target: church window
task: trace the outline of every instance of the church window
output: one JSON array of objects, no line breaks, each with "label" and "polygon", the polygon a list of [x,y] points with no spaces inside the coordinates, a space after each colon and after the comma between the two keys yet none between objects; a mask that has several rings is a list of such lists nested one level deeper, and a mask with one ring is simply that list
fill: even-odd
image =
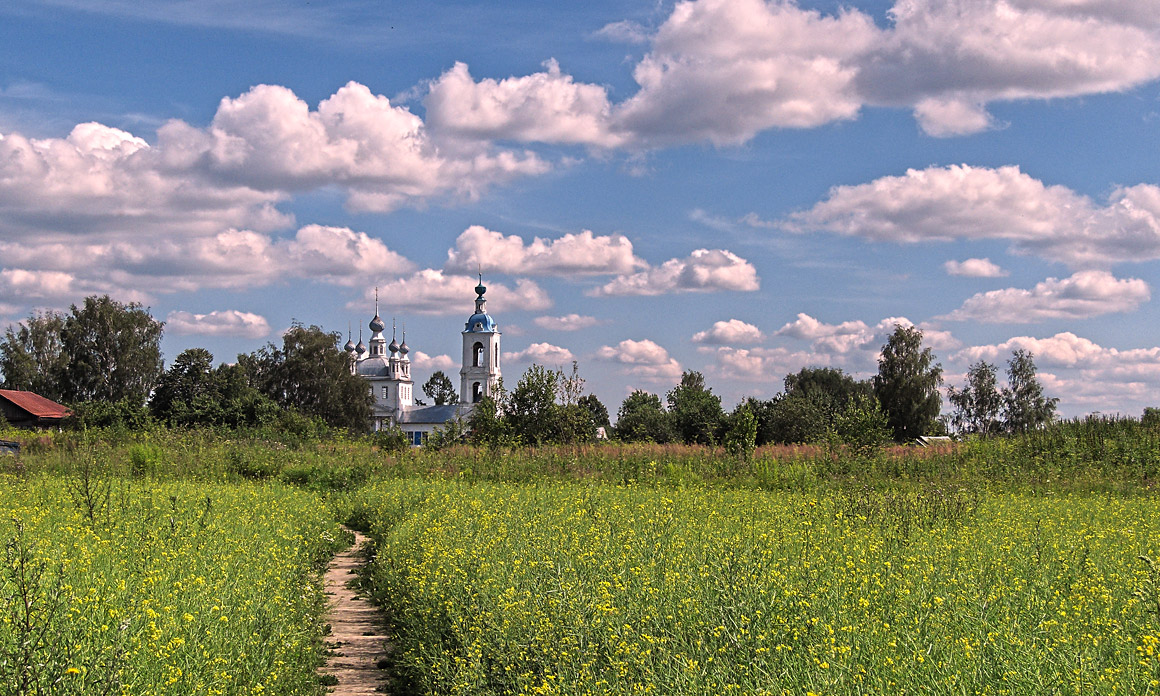
[{"label": "church window", "polygon": [[473,367],[480,367],[484,356],[484,348],[482,342],[476,342],[473,347]]},{"label": "church window", "polygon": [[482,395],[481,383],[475,381],[472,388],[472,402],[477,403],[481,401],[483,394]]},{"label": "church window", "polygon": [[498,367],[499,365],[499,345],[497,341],[494,346],[494,355],[493,364]]},{"label": "church window", "polygon": [[386,401],[389,397],[389,387],[387,386],[383,386],[382,389],[382,399]]}]

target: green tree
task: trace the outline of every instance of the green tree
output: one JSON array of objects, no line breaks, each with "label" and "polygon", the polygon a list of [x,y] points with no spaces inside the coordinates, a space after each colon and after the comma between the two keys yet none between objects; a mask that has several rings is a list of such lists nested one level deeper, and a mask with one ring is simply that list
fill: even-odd
[{"label": "green tree", "polygon": [[696,444],[711,445],[715,443],[717,431],[723,417],[720,397],[712,394],[711,390],[705,386],[704,377],[700,372],[688,370],[684,372],[680,383],[667,394],[667,401],[677,434],[687,444]]},{"label": "green tree", "polygon": [[459,401],[459,396],[451,379],[442,370],[437,370],[431,376],[422,386],[422,390],[429,398],[433,400],[434,405],[441,405],[454,404]]},{"label": "green tree", "polygon": [[571,444],[594,441],[596,437],[596,424],[591,411],[579,404],[561,405],[557,403],[555,411],[556,426],[555,441],[566,444]]},{"label": "green tree", "polygon": [[816,392],[805,393],[798,391],[791,394],[780,394],[768,401],[759,413],[761,418],[759,429],[761,445],[771,441],[782,444],[816,443],[822,441],[833,424],[834,417],[832,400],[825,394]]},{"label": "green tree", "polygon": [[522,376],[510,395],[505,415],[509,429],[526,444],[538,445],[555,440],[559,434],[559,411],[555,400],[558,387],[558,373],[534,363]]},{"label": "green tree", "polygon": [[580,398],[577,403],[588,411],[591,415],[595,427],[604,427],[607,433],[611,430],[609,412],[605,406],[595,394],[589,394]]},{"label": "green tree", "polygon": [[271,342],[255,353],[238,355],[238,361],[247,374],[252,386],[282,407],[292,408],[310,416],[317,416],[330,426],[365,432],[368,426],[373,400],[365,380],[351,373],[347,354],[338,347],[339,334],[326,332],[318,326],[304,327],[296,322],[283,336],[283,344],[280,348]]},{"label": "green tree", "polygon": [[64,400],[71,402],[94,401],[116,402],[124,399],[143,405],[162,371],[160,344],[164,324],[156,320],[138,303],[122,304],[105,295],[86,297],[81,307],[72,305],[61,329],[62,350],[69,358],[64,369],[61,392]]},{"label": "green tree", "polygon": [[997,386],[996,367],[984,361],[980,361],[970,366],[967,375],[967,384],[960,390],[953,387],[948,388],[948,399],[955,408],[952,420],[957,430],[963,433],[990,435],[998,433],[1002,428],[1000,413],[1003,407],[1003,398]]},{"label": "green tree", "polygon": [[666,443],[676,438],[671,414],[667,413],[659,396],[640,390],[634,390],[622,403],[618,411],[618,419],[614,429],[615,436],[625,442],[646,441]]},{"label": "green tree", "polygon": [[153,417],[160,421],[176,425],[189,424],[197,407],[194,402],[203,402],[216,391],[214,381],[213,354],[203,348],[191,348],[180,353],[170,366],[159,378],[150,400],[149,406]]},{"label": "green tree", "polygon": [[829,405],[834,413],[844,410],[848,404],[861,397],[873,395],[873,385],[868,381],[858,380],[839,369],[828,367],[804,367],[797,373],[787,375],[784,380],[785,394],[791,397],[800,396],[816,398]]},{"label": "green tree", "polygon": [[54,312],[46,312],[29,317],[14,330],[11,325],[6,329],[4,341],[0,345],[0,370],[3,374],[3,386],[8,389],[30,391],[58,402],[63,399],[61,384],[67,359],[61,340],[61,333],[64,322],[64,315]]},{"label": "green tree", "polygon": [[1010,432],[1025,432],[1045,426],[1053,420],[1058,399],[1044,397],[1043,388],[1037,377],[1037,372],[1032,353],[1020,349],[1015,351],[1008,363],[1007,375],[1008,387],[1003,390],[1003,406],[1005,425]]},{"label": "green tree", "polygon": [[757,428],[757,420],[747,403],[743,401],[724,420],[724,428],[723,443],[727,452],[731,455],[745,461],[750,459],[756,446]]},{"label": "green tree", "polygon": [[890,441],[893,432],[877,400],[872,394],[860,394],[855,396],[835,417],[829,432],[830,441],[850,446],[858,453],[865,454]]},{"label": "green tree", "polygon": [[248,384],[244,370],[235,365],[223,365],[213,368],[213,355],[205,349],[193,348],[182,352],[159,379],[149,403],[151,415],[159,421],[177,426],[223,426],[232,428],[261,426],[273,423],[279,416],[280,407]]},{"label": "green tree", "polygon": [[879,370],[873,381],[875,393],[886,415],[896,441],[906,442],[939,429],[938,417],[941,407],[941,397],[938,389],[942,382],[942,367],[935,362],[931,349],[922,347],[923,334],[917,327],[897,325],[882,349],[882,355],[878,362]]},{"label": "green tree", "polygon": [[1160,408],[1154,407],[1146,407],[1142,415],[1141,422],[1145,427],[1155,428],[1160,425]]},{"label": "green tree", "polygon": [[467,423],[470,433],[469,437],[473,444],[494,448],[510,444],[512,435],[505,418],[502,418],[501,402],[489,394],[472,406],[472,410]]}]

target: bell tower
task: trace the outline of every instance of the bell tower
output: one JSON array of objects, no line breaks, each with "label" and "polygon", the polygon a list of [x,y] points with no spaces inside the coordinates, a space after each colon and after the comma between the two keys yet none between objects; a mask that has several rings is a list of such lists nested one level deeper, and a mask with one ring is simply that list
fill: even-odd
[{"label": "bell tower", "polygon": [[477,403],[484,397],[494,394],[501,376],[500,363],[500,338],[501,334],[495,321],[486,311],[485,287],[480,274],[480,283],[476,287],[475,312],[467,321],[463,333],[463,354],[461,374],[460,402],[466,404]]}]

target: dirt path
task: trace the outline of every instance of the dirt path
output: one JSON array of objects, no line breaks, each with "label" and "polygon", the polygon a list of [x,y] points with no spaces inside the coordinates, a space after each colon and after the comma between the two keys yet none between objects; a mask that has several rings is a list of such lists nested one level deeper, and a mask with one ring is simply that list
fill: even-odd
[{"label": "dirt path", "polygon": [[348,585],[354,578],[355,571],[365,563],[360,549],[368,540],[366,536],[354,531],[355,542],[350,549],[335,556],[325,575],[325,583],[330,605],[327,621],[331,627],[331,633],[326,639],[333,652],[322,672],[336,676],[338,681],[332,692],[336,696],[357,696],[385,693],[386,675],[377,665],[387,656],[388,641],[382,615],[370,601],[360,596]]}]

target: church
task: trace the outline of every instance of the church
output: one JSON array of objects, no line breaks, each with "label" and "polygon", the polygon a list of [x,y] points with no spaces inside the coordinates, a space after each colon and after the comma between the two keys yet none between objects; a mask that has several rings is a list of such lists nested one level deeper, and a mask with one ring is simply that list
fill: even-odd
[{"label": "church", "polygon": [[462,360],[458,403],[438,406],[423,406],[415,403],[408,347],[404,328],[401,343],[397,342],[393,325],[390,344],[384,336],[385,324],[379,315],[377,297],[375,315],[369,324],[372,334],[368,348],[361,339],[356,346],[349,338],[344,348],[350,358],[352,372],[366,380],[374,400],[370,429],[376,431],[397,427],[406,434],[412,445],[421,445],[432,432],[453,420],[467,420],[475,404],[485,397],[494,394],[501,376],[500,363],[500,332],[495,321],[486,311],[485,287],[481,275],[476,291],[474,312],[468,319],[462,332]]}]

